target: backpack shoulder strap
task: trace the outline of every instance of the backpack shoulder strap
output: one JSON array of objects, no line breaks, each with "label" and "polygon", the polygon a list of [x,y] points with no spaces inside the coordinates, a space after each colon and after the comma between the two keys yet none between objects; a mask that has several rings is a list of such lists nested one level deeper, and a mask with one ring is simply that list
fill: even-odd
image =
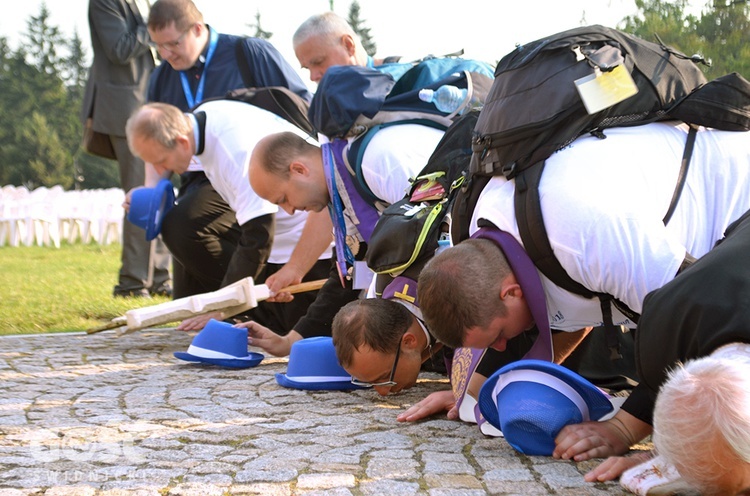
[{"label": "backpack shoulder strap", "polygon": [[427,126],[444,131],[448,128],[444,125],[429,119],[421,119],[418,118],[381,123],[373,126],[352,142],[347,153],[347,160],[350,165],[350,170],[355,179],[354,184],[359,194],[367,201],[373,204],[383,201],[376,196],[365,182],[362,170],[362,163],[365,151],[370,142],[377,132],[384,128],[395,125],[410,124],[417,124]]},{"label": "backpack shoulder strap", "polygon": [[242,78],[245,87],[255,87],[256,85],[245,51],[244,44],[245,38],[241,38],[235,45],[235,51],[237,66]]}]

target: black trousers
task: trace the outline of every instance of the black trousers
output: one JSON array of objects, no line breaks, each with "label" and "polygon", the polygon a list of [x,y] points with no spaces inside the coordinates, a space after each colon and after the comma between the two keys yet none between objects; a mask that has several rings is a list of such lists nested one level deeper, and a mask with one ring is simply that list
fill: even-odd
[{"label": "black trousers", "polygon": [[[154,260],[150,260],[151,254],[151,242],[146,241],[145,230],[129,222],[125,213],[123,224],[123,238],[121,256],[121,265],[118,277],[118,281],[114,288],[114,294],[126,294],[143,290],[160,291],[170,287],[170,275],[168,269],[170,257],[164,245],[158,237],[152,242],[156,244],[153,254]],[[143,161],[133,155],[128,146],[126,138],[122,137],[110,136],[110,140],[115,151],[119,167],[121,187],[125,193],[136,187],[144,186],[145,172]],[[153,272],[149,281],[149,265],[153,263]]]},{"label": "black trousers", "polygon": [[203,172],[187,172],[180,177],[182,181],[176,205],[164,218],[161,235],[164,242],[173,256],[173,298],[180,298],[219,289],[240,238],[240,231],[234,212],[213,187]]}]

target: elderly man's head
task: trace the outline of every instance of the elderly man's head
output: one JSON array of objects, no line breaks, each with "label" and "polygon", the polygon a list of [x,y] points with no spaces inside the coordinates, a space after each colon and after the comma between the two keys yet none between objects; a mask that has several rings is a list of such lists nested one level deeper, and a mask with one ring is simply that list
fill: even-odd
[{"label": "elderly man's head", "polygon": [[149,103],[136,110],[128,120],[126,126],[126,134],[131,151],[145,162],[150,163],[160,175],[169,172],[180,174],[188,170],[194,151],[194,142],[192,138],[192,128],[187,116],[179,109],[172,105],[161,103]]},{"label": "elderly man's head", "polygon": [[346,20],[332,12],[326,13],[310,17],[298,28],[293,37],[293,45],[296,56],[302,67],[310,70],[310,79],[315,82],[319,81],[331,65],[354,65],[365,66],[367,62],[367,54],[359,37],[353,30]]},{"label": "elderly man's head", "polygon": [[671,371],[668,379],[659,392],[654,412],[654,442],[657,452],[676,467],[682,477],[705,495],[750,495],[750,362],[710,356],[691,361]]}]

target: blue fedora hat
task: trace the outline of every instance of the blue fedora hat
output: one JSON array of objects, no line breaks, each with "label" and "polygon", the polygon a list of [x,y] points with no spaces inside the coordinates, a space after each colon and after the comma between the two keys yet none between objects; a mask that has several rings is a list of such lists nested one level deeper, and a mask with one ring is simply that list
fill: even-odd
[{"label": "blue fedora hat", "polygon": [[231,324],[211,319],[202,330],[197,334],[186,352],[174,352],[174,356],[181,360],[204,363],[233,368],[247,368],[257,366],[265,358],[263,354],[248,351],[248,331],[244,328],[235,328]]},{"label": "blue fedora hat", "polygon": [[514,362],[503,367],[487,379],[480,390],[479,409],[489,423],[502,431],[509,444],[519,452],[529,455],[551,455],[555,446],[554,439],[565,425],[599,419],[614,409],[607,395],[581,376],[557,364],[540,360],[527,359]]},{"label": "blue fedora hat", "polygon": [[362,388],[351,383],[351,375],[347,373],[339,363],[331,337],[320,336],[302,339],[297,341],[292,345],[286,374],[276,373],[276,382],[283,387],[307,390],[343,390],[360,389]]},{"label": "blue fedora hat", "polygon": [[130,207],[127,218],[133,224],[146,230],[146,240],[150,241],[157,237],[160,231],[163,219],[169,210],[174,206],[175,200],[174,190],[171,182],[167,179],[163,179],[153,188],[140,188],[132,192]]}]

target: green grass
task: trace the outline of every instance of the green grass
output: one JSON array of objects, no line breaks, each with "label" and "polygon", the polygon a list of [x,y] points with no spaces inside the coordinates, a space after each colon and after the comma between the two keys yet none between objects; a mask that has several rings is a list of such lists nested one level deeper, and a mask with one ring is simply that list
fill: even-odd
[{"label": "green grass", "polygon": [[103,324],[131,309],[168,301],[167,298],[140,299],[136,298],[113,298],[112,290],[117,281],[121,244],[104,245],[63,244],[60,249],[48,247],[0,247],[0,335],[81,331]]}]

